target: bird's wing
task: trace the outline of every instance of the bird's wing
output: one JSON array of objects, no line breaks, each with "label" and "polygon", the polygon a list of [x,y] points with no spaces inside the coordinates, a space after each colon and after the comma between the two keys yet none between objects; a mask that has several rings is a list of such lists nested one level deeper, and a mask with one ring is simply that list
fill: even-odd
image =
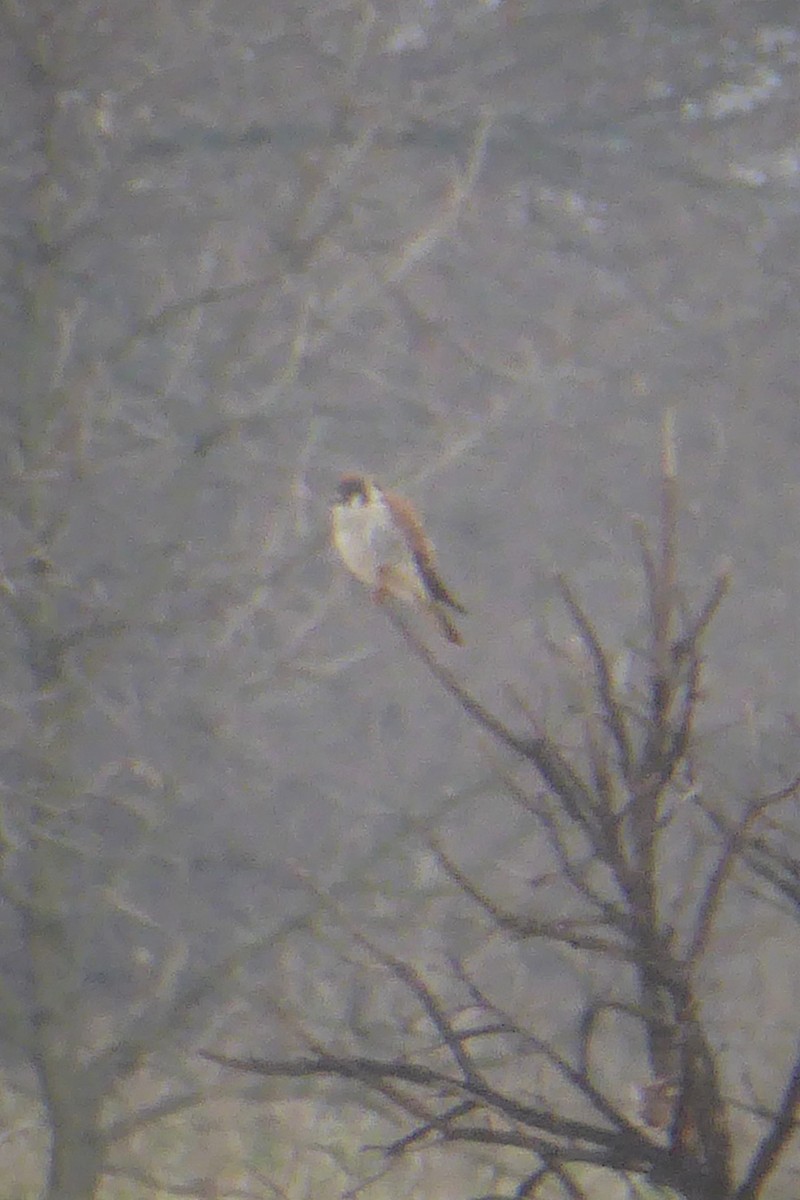
[{"label": "bird's wing", "polygon": [[466,609],[447,589],[439,574],[432,544],[425,534],[415,511],[410,502],[395,492],[383,492],[384,499],[412,554],[416,566],[432,599],[447,605],[456,611],[465,613]]},{"label": "bird's wing", "polygon": [[378,564],[382,564],[386,566],[397,566],[408,558],[409,548],[402,531],[398,529],[395,522],[390,523],[383,519],[379,519],[371,524],[369,532],[369,542],[370,550]]}]

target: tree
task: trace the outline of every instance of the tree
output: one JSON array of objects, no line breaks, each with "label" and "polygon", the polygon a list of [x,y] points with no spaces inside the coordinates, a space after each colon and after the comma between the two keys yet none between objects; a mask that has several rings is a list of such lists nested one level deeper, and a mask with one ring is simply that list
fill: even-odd
[{"label": "tree", "polygon": [[[302,923],[302,878],[286,861],[300,856],[326,910],[329,889],[356,915],[340,879],[364,857],[376,916],[431,953],[441,935],[501,947],[445,896],[432,895],[420,929],[402,870],[428,880],[434,849],[406,850],[404,801],[425,805],[443,776],[480,755],[456,706],[425,709],[436,686],[407,654],[391,674],[383,667],[380,616],[345,603],[322,549],[326,502],[338,471],[357,465],[439,495],[455,557],[507,579],[495,554],[536,567],[506,590],[495,624],[499,643],[554,547],[569,562],[600,484],[614,509],[628,511],[633,473],[608,462],[628,452],[664,396],[679,392],[716,467],[746,458],[754,486],[728,504],[705,493],[706,519],[735,524],[746,505],[750,581],[769,560],[777,595],[793,596],[793,486],[796,340],[788,268],[797,208],[779,118],[792,107],[791,30],[767,27],[732,54],[727,5],[707,0],[707,23],[675,6],[563,4],[542,19],[538,6],[468,0],[229,3],[206,0],[3,0],[0,306],[0,656],[4,670],[0,731],[0,1026],[4,1085],[25,1097],[20,1127],[39,1160],[29,1182],[7,1165],[17,1139],[0,1137],[0,1170],[30,1194],[41,1174],[52,1198],[97,1191],[104,1173],[137,1168],[141,1187],[161,1186],[170,1167],[129,1136],[185,1105],[182,1138],[212,1086],[190,1051],[233,986],[239,1013],[259,974],[296,996],[307,977],[334,1012],[345,971],[331,920]],[[787,836],[760,823],[745,861],[762,889],[792,882]],[[511,480],[523,519],[507,528],[504,489]],[[388,822],[393,840],[377,867],[370,848]],[[510,827],[513,814],[495,785],[490,801]],[[449,826],[441,852],[464,867]],[[498,658],[487,659],[477,693],[490,686]],[[448,812],[461,821],[471,801],[451,797]],[[750,1099],[756,1114],[769,1103],[760,1080]],[[295,1010],[311,1024],[314,994]]]},{"label": "tree", "polygon": [[[345,899],[326,899],[331,920],[347,932],[362,959],[384,975],[382,1010],[397,1013],[394,1028],[373,1035],[371,1052],[333,1048],[307,1033],[307,1054],[292,1060],[207,1052],[211,1061],[261,1076],[335,1076],[379,1095],[406,1120],[406,1132],[384,1148],[388,1161],[433,1144],[469,1144],[519,1152],[517,1197],[536,1195],[554,1181],[567,1196],[598,1194],[584,1174],[590,1165],[695,1200],[755,1200],[789,1161],[800,1097],[800,1060],[790,999],[777,1015],[755,982],[730,1014],[717,993],[732,930],[752,923],[745,949],[756,968],[762,923],[780,924],[781,945],[793,959],[797,932],[797,779],[769,795],[717,798],[696,765],[698,709],[703,695],[703,639],[727,588],[728,573],[718,574],[701,603],[691,607],[677,578],[677,489],[673,437],[665,433],[660,528],[655,542],[639,534],[645,584],[646,636],[623,675],[586,609],[563,579],[560,588],[577,636],[563,662],[573,679],[572,703],[581,737],[569,745],[563,723],[553,735],[520,699],[530,729],[521,733],[481,704],[394,609],[388,615],[409,646],[480,729],[516,755],[529,777],[504,769],[504,782],[524,818],[524,833],[489,870],[464,866],[443,833],[426,839],[441,873],[481,923],[481,932],[466,953],[451,940],[435,963],[422,964],[397,935],[372,933],[364,915],[354,916]],[[526,1015],[519,1001],[519,979],[530,947],[554,947],[575,970]],[[756,1033],[767,1008],[776,1026],[769,1053],[771,1083],[755,1083],[731,1045]],[[527,994],[535,998],[544,958],[527,958]],[[580,995],[569,1037],[552,1009],[572,1009]],[[528,877],[525,886],[509,889],[503,870]],[[487,942],[493,944],[489,971],[481,960]],[[517,989],[501,977],[514,972]]]},{"label": "tree", "polygon": [[[318,584],[285,582],[296,565],[319,558],[307,514],[305,472],[323,420],[293,397],[284,424],[274,417],[306,369],[325,362],[360,311],[391,290],[455,227],[483,161],[489,122],[474,120],[472,149],[460,171],[448,161],[432,205],[402,220],[377,260],[362,243],[340,255],[351,225],[350,192],[397,112],[391,104],[359,112],[352,91],[372,44],[370,7],[354,5],[339,57],[326,52],[333,132],[285,124],[277,100],[265,127],[230,134],[234,148],[260,146],[260,169],[272,189],[279,175],[292,203],[268,210],[268,236],[247,207],[236,230],[217,208],[233,195],[227,171],[205,210],[168,178],[198,130],[180,123],[167,147],[150,126],[160,79],[172,69],[194,74],[207,54],[206,6],[118,4],[99,14],[91,3],[19,5],[11,0],[1,10],[15,105],[4,267],[3,544],[0,627],[5,715],[2,737],[0,1037],[8,1060],[25,1066],[51,1142],[43,1162],[45,1196],[67,1200],[95,1196],[118,1147],[145,1126],[199,1104],[216,1090],[182,1067],[181,1054],[240,978],[292,922],[299,896],[278,872],[288,834],[277,815],[264,831],[264,808],[274,802],[270,771],[290,777],[301,757],[282,734],[242,733],[239,719],[253,692],[273,698],[330,599]],[[269,12],[265,37],[279,68],[292,48],[307,86],[316,86],[316,17],[287,7]],[[201,138],[209,177],[220,133],[212,90]],[[248,803],[259,809],[258,837],[236,828]],[[131,1085],[146,1065],[154,1075],[149,1092]],[[263,9],[252,13],[254,36],[265,29]]]}]

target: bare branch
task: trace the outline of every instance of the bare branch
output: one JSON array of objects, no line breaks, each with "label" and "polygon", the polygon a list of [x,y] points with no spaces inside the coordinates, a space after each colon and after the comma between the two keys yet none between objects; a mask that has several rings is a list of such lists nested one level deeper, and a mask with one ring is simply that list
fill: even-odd
[{"label": "bare branch", "polygon": [[558,575],[557,580],[560,592],[588,650],[594,671],[594,679],[601,703],[603,717],[610,732],[617,750],[623,776],[626,780],[630,779],[634,756],[623,708],[616,698],[607,656],[594,626],[563,575]]},{"label": "bare branch", "polygon": [[516,734],[480,703],[436,657],[414,632],[397,608],[387,603],[384,607],[392,622],[412,649],[424,663],[446,691],[455,698],[467,714],[472,717],[481,728],[534,764],[542,776],[558,795],[573,818],[580,823],[596,824],[592,811],[594,802],[590,789],[549,739]]},{"label": "bare branch", "polygon": [[[667,1164],[666,1151],[632,1126],[620,1133],[589,1123],[554,1115],[547,1110],[515,1101],[483,1082],[461,1080],[427,1067],[396,1061],[384,1062],[368,1058],[324,1055],[314,1059],[276,1060],[229,1056],[203,1050],[200,1056],[218,1065],[267,1077],[302,1078],[327,1075],[369,1083],[388,1079],[402,1081],[437,1091],[442,1095],[463,1095],[482,1101],[492,1110],[530,1129],[565,1141],[543,1140],[534,1132],[489,1134],[486,1130],[448,1126],[445,1140],[463,1140],[516,1146],[538,1150],[540,1146],[549,1154],[556,1155],[564,1161],[602,1162],[604,1153],[611,1154],[615,1165],[625,1163],[631,1169],[642,1160]],[[581,1151],[572,1141],[586,1142],[591,1147]]]},{"label": "bare branch", "polygon": [[800,1106],[800,1053],[796,1058],[770,1129],[760,1144],[742,1183],[734,1193],[734,1200],[755,1200],[760,1195],[763,1184],[778,1165],[782,1150],[796,1133]]}]

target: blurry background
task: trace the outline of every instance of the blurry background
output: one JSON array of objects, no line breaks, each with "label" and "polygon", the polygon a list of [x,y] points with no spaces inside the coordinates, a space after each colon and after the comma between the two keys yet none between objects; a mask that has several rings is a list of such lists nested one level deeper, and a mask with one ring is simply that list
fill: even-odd
[{"label": "blurry background", "polygon": [[[566,572],[612,639],[636,626],[640,594],[632,515],[653,515],[662,411],[675,406],[682,494],[684,568],[691,586],[727,555],[735,584],[711,637],[706,728],[728,730],[715,770],[745,789],[788,768],[795,748],[783,717],[797,704],[798,664],[798,320],[800,28],[793,5],[752,0],[660,3],[641,0],[376,0],[372,3],[193,0],[6,1],[0,38],[2,419],[3,720],[0,730],[7,878],[29,887],[45,820],[54,904],[80,949],[59,950],[47,990],[89,1043],[132,1006],[309,906],[303,872],[327,889],[373,859],[388,900],[425,861],[400,862],[407,815],[424,817],[492,775],[481,741],[327,549],[327,509],[339,472],[359,467],[404,490],[426,515],[445,577],[468,607],[464,652],[443,650],[475,691],[509,715],[509,683],[546,714],[553,666],[545,644],[569,638],[552,573]],[[26,1053],[35,975],[19,910],[6,906],[3,968],[13,997],[9,1062]],[[325,1011],[324,977],[336,991],[335,953],[279,963]],[[502,832],[484,809],[461,826],[476,857]],[[275,960],[255,957],[250,968],[274,979]]]}]

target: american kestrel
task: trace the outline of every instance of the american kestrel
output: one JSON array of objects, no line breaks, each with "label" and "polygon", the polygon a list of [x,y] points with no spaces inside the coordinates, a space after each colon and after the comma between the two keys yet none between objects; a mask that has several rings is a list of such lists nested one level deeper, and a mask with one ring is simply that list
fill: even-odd
[{"label": "american kestrel", "polygon": [[345,565],[357,580],[372,590],[373,597],[379,602],[391,597],[422,610],[433,617],[444,636],[454,644],[462,644],[462,638],[447,609],[465,614],[465,609],[446,587],[439,575],[432,546],[411,503],[399,494],[384,490],[368,478],[357,475],[346,475],[340,481],[337,500],[332,507],[332,526],[333,542]]}]

